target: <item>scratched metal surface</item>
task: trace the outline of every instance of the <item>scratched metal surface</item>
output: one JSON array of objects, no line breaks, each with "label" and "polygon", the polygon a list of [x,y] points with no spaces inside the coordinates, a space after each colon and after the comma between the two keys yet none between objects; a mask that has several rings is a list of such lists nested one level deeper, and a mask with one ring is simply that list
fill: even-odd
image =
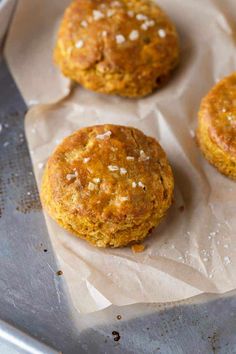
[{"label": "scratched metal surface", "polygon": [[[0,68],[0,149],[0,318],[14,327],[10,327],[0,321],[0,353],[53,353],[53,350],[40,344],[40,342],[58,351],[69,354],[84,353],[135,353],[177,353],[220,353],[224,354],[236,353],[236,293],[232,292],[223,296],[205,296],[174,305],[137,305],[120,308],[112,307],[101,312],[83,316],[76,313],[71,304],[62,276],[55,274],[59,269],[53,253],[42,213],[24,133],[24,115],[26,108],[3,61],[0,61]],[[25,333],[35,338],[37,342],[23,334]]]}]

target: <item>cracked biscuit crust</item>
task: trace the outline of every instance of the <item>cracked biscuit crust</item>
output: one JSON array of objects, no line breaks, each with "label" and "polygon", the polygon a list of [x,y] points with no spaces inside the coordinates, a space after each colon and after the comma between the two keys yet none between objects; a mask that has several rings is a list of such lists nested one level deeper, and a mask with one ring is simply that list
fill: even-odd
[{"label": "cracked biscuit crust", "polygon": [[64,75],[79,83],[90,90],[110,94],[116,94],[129,97],[137,97],[147,95],[160,86],[167,80],[171,72],[177,65],[179,58],[179,42],[175,27],[164,12],[152,2],[145,0],[121,0],[117,1],[103,0],[74,0],[65,12],[58,35],[54,56],[56,63],[60,68]]},{"label": "cracked biscuit crust", "polygon": [[199,121],[197,133],[198,142],[200,147],[208,161],[216,167],[220,172],[233,179],[236,179],[236,72],[230,76],[225,78],[215,85],[208,95],[203,99],[199,113]]},{"label": "cracked biscuit crust", "polygon": [[140,131],[135,128],[111,125],[101,125],[81,129],[65,139],[56,149],[48,161],[43,178],[41,194],[43,204],[49,213],[61,226],[98,247],[118,247],[125,246],[130,243],[140,241],[145,238],[153,227],[157,226],[172,202],[174,184],[172,171],[163,150],[156,140],[146,136]]}]

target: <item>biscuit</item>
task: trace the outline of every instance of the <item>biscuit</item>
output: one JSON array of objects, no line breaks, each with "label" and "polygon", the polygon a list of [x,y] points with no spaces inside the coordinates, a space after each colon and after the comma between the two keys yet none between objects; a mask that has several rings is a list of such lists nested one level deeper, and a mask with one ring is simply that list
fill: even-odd
[{"label": "biscuit", "polygon": [[128,97],[138,97],[147,95],[160,86],[168,79],[172,70],[176,67],[179,57],[179,41],[175,27],[164,12],[152,2],[145,0],[121,0],[117,1],[103,0],[74,0],[66,10],[60,26],[54,55],[55,61],[64,75],[91,90],[108,94],[115,94]]},{"label": "biscuit", "polygon": [[197,133],[197,139],[200,147],[207,160],[213,165],[223,174],[233,179],[236,179],[236,72],[230,76],[225,78],[218,83],[213,88],[203,100],[201,106],[199,113],[199,117]]},{"label": "biscuit", "polygon": [[114,125],[99,125],[80,129],[70,136],[64,139],[62,143],[58,146],[48,161],[44,173],[41,192],[41,198],[44,206],[52,218],[58,222],[62,227],[98,247],[118,247],[125,246],[130,243],[140,241],[146,237],[153,227],[157,226],[172,202],[174,182],[171,168],[163,150],[156,140],[146,136],[140,131],[134,128]]}]

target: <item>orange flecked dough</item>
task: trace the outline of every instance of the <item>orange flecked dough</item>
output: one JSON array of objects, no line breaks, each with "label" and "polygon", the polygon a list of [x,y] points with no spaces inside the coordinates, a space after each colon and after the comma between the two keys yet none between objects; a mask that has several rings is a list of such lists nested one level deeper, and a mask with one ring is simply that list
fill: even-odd
[{"label": "orange flecked dough", "polygon": [[204,155],[209,162],[217,168],[220,172],[233,179],[236,179],[236,72],[230,76],[226,77],[213,87],[213,88],[203,100],[201,106],[199,113],[199,119],[197,133],[197,139],[200,147]]},{"label": "orange flecked dough", "polygon": [[171,168],[163,150],[156,140],[146,136],[140,131],[135,128],[111,125],[101,125],[81,129],[65,139],[56,149],[49,159],[44,172],[41,193],[42,202],[48,212],[62,227],[98,247],[120,247],[143,240],[152,228],[158,225],[172,203],[174,182]]},{"label": "orange flecked dough", "polygon": [[103,0],[74,0],[65,12],[59,31],[54,54],[55,61],[64,75],[91,90],[103,93],[132,97],[138,97],[147,95],[160,86],[169,78],[171,72],[177,65],[179,58],[179,41],[175,28],[165,13],[152,2],[145,0],[121,0],[117,1]]}]

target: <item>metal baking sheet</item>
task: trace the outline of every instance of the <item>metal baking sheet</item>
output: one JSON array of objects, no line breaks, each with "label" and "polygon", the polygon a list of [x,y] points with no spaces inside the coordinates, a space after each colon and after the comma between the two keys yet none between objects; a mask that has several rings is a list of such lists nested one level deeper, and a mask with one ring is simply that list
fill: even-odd
[{"label": "metal baking sheet", "polygon": [[63,276],[56,274],[59,270],[49,239],[33,174],[24,132],[24,116],[26,107],[3,60],[0,64],[0,205],[0,236],[1,240],[0,257],[0,334],[0,353],[48,353],[61,352],[70,354],[83,353],[165,353],[236,353],[236,293],[232,292],[221,296],[211,296],[207,295],[176,304],[156,304],[127,306],[120,308],[113,306],[103,311],[87,315],[81,315],[74,310],[69,298]]}]

